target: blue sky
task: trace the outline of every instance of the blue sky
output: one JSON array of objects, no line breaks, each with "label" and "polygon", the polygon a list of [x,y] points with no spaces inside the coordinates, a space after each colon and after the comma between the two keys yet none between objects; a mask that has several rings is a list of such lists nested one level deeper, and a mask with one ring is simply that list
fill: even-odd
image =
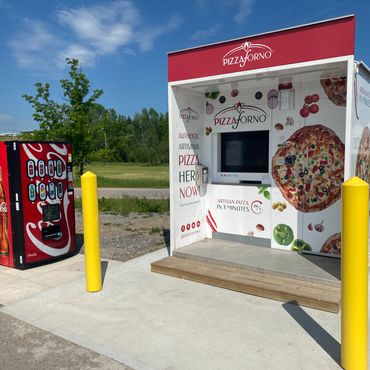
[{"label": "blue sky", "polygon": [[18,132],[37,128],[37,124],[33,122],[31,106],[22,98],[22,94],[34,94],[35,90],[33,86],[35,82],[50,82],[53,99],[61,101],[62,95],[59,85],[59,80],[66,77],[65,57],[76,57],[80,59],[93,88],[103,88],[104,94],[98,101],[107,108],[114,108],[118,113],[131,116],[142,109],[151,107],[162,112],[167,111],[167,52],[199,45],[221,41],[351,14],[356,14],[356,57],[370,64],[369,36],[370,32],[370,5],[368,0],[323,0],[299,1],[215,0],[151,1],[139,0],[87,1],[69,0],[65,1],[49,0],[0,0],[0,82],[0,132]]}]

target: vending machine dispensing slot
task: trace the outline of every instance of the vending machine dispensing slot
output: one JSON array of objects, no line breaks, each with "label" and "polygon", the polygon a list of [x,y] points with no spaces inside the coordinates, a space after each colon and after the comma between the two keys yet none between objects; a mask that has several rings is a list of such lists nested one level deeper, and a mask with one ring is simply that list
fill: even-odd
[{"label": "vending machine dispensing slot", "polygon": [[61,228],[60,225],[53,225],[51,226],[43,227],[42,230],[42,238],[43,240],[58,239],[62,236]]}]

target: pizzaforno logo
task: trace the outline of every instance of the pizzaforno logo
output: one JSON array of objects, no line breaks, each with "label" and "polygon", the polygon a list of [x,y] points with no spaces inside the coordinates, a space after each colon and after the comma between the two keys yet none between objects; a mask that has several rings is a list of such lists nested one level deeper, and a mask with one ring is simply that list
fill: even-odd
[{"label": "pizzaforno logo", "polygon": [[199,121],[199,116],[198,112],[191,108],[192,107],[188,107],[181,110],[180,111],[179,115],[182,120],[187,123],[191,121]]},{"label": "pizzaforno logo", "polygon": [[242,44],[226,53],[223,58],[223,66],[239,65],[240,68],[244,68],[247,63],[257,61],[269,59],[272,57],[273,51],[271,48],[263,44],[254,44],[247,41]]},{"label": "pizzaforno logo", "polygon": [[240,102],[230,107],[224,109],[217,113],[214,117],[214,126],[230,126],[234,129],[237,129],[241,125],[249,125],[262,124],[266,122],[267,117],[267,113],[262,109],[258,107],[250,105]]}]

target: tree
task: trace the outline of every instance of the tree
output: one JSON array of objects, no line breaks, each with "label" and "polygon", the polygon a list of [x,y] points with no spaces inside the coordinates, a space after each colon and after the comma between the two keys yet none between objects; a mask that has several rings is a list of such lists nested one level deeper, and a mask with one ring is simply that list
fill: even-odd
[{"label": "tree", "polygon": [[67,141],[72,144],[73,156],[73,165],[78,167],[80,175],[83,174],[86,158],[91,150],[91,144],[92,134],[91,123],[95,101],[103,94],[103,90],[97,89],[90,94],[90,82],[81,68],[78,59],[71,59],[67,58],[66,60],[69,67],[69,78],[60,81],[65,103],[58,103],[50,98],[50,84],[47,83],[43,84],[39,82],[35,83],[36,91],[35,96],[23,94],[23,98],[31,104],[34,110],[33,117],[39,124],[39,129],[35,134],[35,139],[46,140],[58,140]]}]

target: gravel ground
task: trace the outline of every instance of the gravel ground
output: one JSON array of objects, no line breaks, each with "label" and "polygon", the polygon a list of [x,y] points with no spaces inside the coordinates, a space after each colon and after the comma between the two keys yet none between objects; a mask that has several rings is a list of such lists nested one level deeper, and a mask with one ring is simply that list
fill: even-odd
[{"label": "gravel ground", "polygon": [[[104,213],[100,213],[100,250],[102,258],[120,261],[126,261],[165,247],[169,248],[169,213],[160,214],[158,213],[132,213],[127,216],[117,215]],[[83,234],[82,215],[80,211],[76,211],[76,235],[77,249],[80,249],[80,253],[83,253]]]}]

